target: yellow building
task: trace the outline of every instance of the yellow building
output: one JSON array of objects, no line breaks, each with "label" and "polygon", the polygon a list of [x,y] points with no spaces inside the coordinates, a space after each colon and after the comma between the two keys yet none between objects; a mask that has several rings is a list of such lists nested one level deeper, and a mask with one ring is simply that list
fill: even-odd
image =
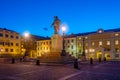
[{"label": "yellow building", "polygon": [[14,56],[18,55],[16,56],[20,55],[21,51],[21,37],[19,33],[11,30],[9,30],[5,28],[0,28],[0,54],[1,58],[3,56]]},{"label": "yellow building", "polygon": [[[100,29],[96,31],[92,32],[81,33],[77,34],[73,34],[66,36],[65,37],[65,44],[64,44],[66,52],[71,55],[77,58],[81,58],[81,57],[83,53],[84,50],[86,59],[88,59],[92,57],[93,59],[97,59],[101,57],[103,59],[105,56],[108,59],[120,59],[120,28],[116,28],[118,29],[112,29],[106,30]],[[41,55],[51,51],[51,39],[44,39],[46,40],[41,40],[37,41],[37,56],[41,56]]]},{"label": "yellow building", "polygon": [[37,54],[36,49],[37,46],[36,41],[39,40],[46,38],[44,37],[31,34],[30,33],[28,37],[22,36],[21,43],[21,47],[23,56],[25,56],[27,52],[27,56],[29,56],[29,58],[37,58],[37,56],[36,52]]}]

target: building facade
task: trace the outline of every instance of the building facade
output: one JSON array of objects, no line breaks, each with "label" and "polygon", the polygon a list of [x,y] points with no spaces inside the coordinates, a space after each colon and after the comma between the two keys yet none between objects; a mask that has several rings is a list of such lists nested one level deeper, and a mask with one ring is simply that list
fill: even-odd
[{"label": "building facade", "polygon": [[9,30],[5,28],[0,28],[0,56],[17,56],[21,54],[21,37],[19,33],[11,30]]},{"label": "building facade", "polygon": [[[106,30],[100,29],[96,31],[92,32],[88,32],[84,33],[74,34],[65,36],[65,44],[64,44],[66,52],[72,56],[76,57],[77,58],[81,58],[81,57],[84,51],[85,53],[86,60],[87,59],[91,58],[95,59],[102,58],[102,60],[105,56],[108,59],[120,59],[120,28],[116,28],[118,29],[112,29]],[[41,40],[37,41],[37,56],[41,56],[42,54],[46,54],[46,53],[51,51],[51,39],[47,39],[45,40]]]},{"label": "building facade", "polygon": [[23,56],[27,56],[26,55],[30,57],[28,58],[37,58],[37,54],[36,49],[37,46],[36,41],[38,41],[42,39],[42,40],[45,39],[46,39],[46,37],[34,35],[33,34],[29,34],[29,36],[28,37],[22,36],[21,43],[21,48]]}]

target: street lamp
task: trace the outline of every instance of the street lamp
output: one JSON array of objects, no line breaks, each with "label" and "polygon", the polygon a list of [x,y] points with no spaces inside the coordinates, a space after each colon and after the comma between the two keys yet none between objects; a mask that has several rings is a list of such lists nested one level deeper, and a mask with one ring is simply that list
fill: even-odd
[{"label": "street lamp", "polygon": [[64,43],[65,43],[64,39],[65,31],[66,31],[66,27],[64,26],[62,26],[63,38],[63,43],[62,41],[63,47],[62,51],[61,56],[66,56],[66,53]]},{"label": "street lamp", "polygon": [[25,43],[25,47],[26,49],[24,57],[27,57],[29,55],[28,52],[28,37],[30,36],[29,32],[25,32],[24,35]]},{"label": "street lamp", "polygon": [[82,57],[84,60],[86,59],[85,54],[85,43],[84,45],[85,38],[83,36],[83,46]]}]

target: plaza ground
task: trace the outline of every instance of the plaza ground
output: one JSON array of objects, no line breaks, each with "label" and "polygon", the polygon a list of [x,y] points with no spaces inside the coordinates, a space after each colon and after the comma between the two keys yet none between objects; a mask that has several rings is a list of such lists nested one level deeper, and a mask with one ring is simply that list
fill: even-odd
[{"label": "plaza ground", "polygon": [[36,65],[36,63],[34,62],[17,62],[14,64],[9,63],[11,62],[7,63],[0,63],[0,80],[120,80],[120,61],[108,61],[104,62],[104,61],[101,62],[95,61],[94,64],[91,65],[89,62],[90,61],[83,61],[79,62],[79,69],[74,69],[73,63],[67,64],[68,65],[54,64],[44,64]]}]

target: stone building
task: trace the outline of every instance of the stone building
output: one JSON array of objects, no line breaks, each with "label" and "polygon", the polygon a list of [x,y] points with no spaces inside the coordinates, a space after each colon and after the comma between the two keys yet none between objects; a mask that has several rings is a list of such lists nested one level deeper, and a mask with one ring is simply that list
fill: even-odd
[{"label": "stone building", "polygon": [[[103,59],[105,57],[108,59],[120,59],[120,28],[116,28],[118,29],[112,29],[106,30],[100,29],[96,31],[92,32],[88,32],[84,33],[73,34],[65,36],[65,46],[64,44],[66,52],[72,56],[74,56],[76,58],[81,58],[81,57],[83,53],[84,52],[85,52],[85,56],[87,60],[88,59],[92,57],[94,59],[98,59],[100,57]],[[47,54],[47,53],[52,51],[51,46],[52,42],[51,44],[51,39],[49,38],[50,39],[46,39],[37,41],[37,49],[36,47],[37,52],[37,56],[41,56],[43,54]]]},{"label": "stone building", "polygon": [[9,30],[5,28],[0,28],[0,55],[1,57],[5,57],[16,56],[21,55],[21,37],[19,33],[12,30]]},{"label": "stone building", "polygon": [[21,48],[22,52],[20,52],[24,55],[22,56],[25,56],[27,51],[28,54],[26,55],[30,57],[28,58],[37,58],[36,50],[37,44],[36,46],[36,41],[40,40],[43,39],[41,40],[46,39],[46,37],[34,35],[32,34],[28,34],[30,35],[26,38],[25,36],[22,36],[21,43]]}]

